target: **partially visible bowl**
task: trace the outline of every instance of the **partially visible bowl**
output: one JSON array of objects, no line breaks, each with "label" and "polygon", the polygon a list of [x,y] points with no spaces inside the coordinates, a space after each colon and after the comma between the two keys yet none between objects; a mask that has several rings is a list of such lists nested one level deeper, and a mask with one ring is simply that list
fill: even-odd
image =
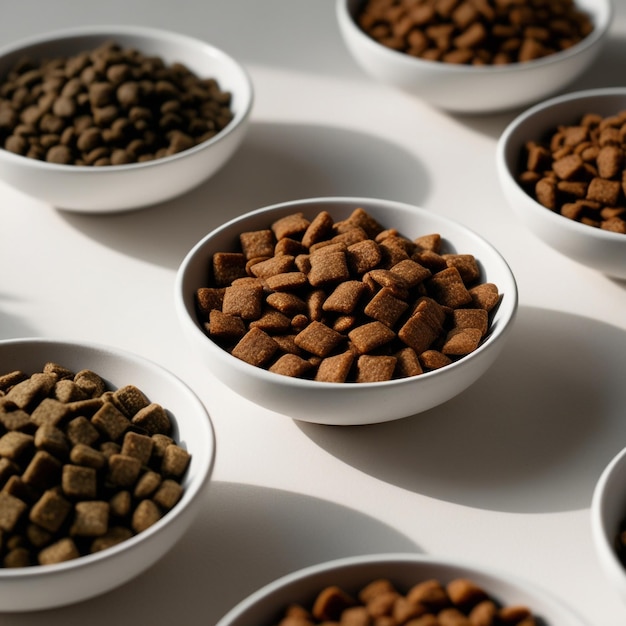
[{"label": "partially visible bowl", "polygon": [[[410,205],[381,199],[341,197],[307,199],[283,203],[256,210],[236,218],[209,233],[192,248],[183,261],[178,271],[175,287],[175,303],[177,314],[192,354],[196,355],[212,374],[237,393],[257,404],[292,418],[309,422],[338,425],[364,424],[389,421],[423,412],[452,398],[474,383],[496,360],[505,344],[517,310],[517,286],[510,269],[498,251],[481,237],[455,221]],[[445,367],[416,376],[379,382],[345,383],[321,382],[277,374],[250,364],[230,354],[207,336],[197,314],[195,296],[198,289],[208,285],[211,258],[215,252],[234,251],[240,233],[268,228],[277,219],[300,211],[310,220],[321,211],[327,211],[336,222],[346,218],[359,206],[386,228],[395,228],[408,238],[439,232],[447,250],[474,255],[479,262],[482,273],[481,282],[491,282],[497,285],[502,298],[486,337],[475,351]]]},{"label": "partially visible bowl", "polygon": [[341,33],[348,49],[361,68],[374,79],[415,96],[439,108],[458,113],[480,114],[526,106],[560,91],[582,74],[593,62],[606,39],[613,13],[610,0],[577,0],[576,4],[590,15],[594,24],[592,33],[569,49],[533,61],[497,66],[474,66],[426,60],[388,48],[374,40],[357,25],[355,18],[363,0],[336,0],[336,12]]},{"label": "partially visible bowl", "polygon": [[539,142],[561,125],[576,125],[586,113],[594,113],[605,117],[612,116],[626,109],[626,88],[607,88],[575,92],[547,100],[532,107],[513,120],[503,132],[497,145],[496,162],[500,185],[510,206],[519,220],[537,237],[560,253],[579,263],[612,277],[626,279],[626,234],[608,231],[573,220],[543,206],[520,185],[519,176],[522,170],[521,160],[525,144],[529,141]]},{"label": "partially visible bowl", "polygon": [[0,611],[16,612],[46,609],[78,602],[106,592],[129,581],[154,564],[169,551],[187,530],[201,507],[212,472],[215,456],[215,440],[210,418],[203,404],[185,383],[160,366],[146,359],[120,350],[98,345],[45,339],[28,338],[0,341],[0,370],[3,374],[17,370],[30,374],[41,371],[45,363],[53,362],[77,372],[87,368],[98,374],[115,388],[127,385],[135,385],[153,402],[161,404],[169,413],[174,426],[172,437],[191,454],[190,463],[182,483],[184,492],[177,504],[153,525],[123,542],[102,551],[55,564],[0,569]]},{"label": "partially visible bowl", "polygon": [[594,490],[591,506],[591,524],[593,544],[601,567],[608,581],[624,602],[626,602],[626,565],[619,560],[618,553],[618,537],[626,519],[626,447],[610,461],[602,473]]},{"label": "partially visible bowl", "polygon": [[568,608],[539,588],[512,576],[483,567],[446,559],[414,554],[402,553],[348,557],[308,567],[286,575],[268,584],[246,598],[220,619],[216,626],[270,626],[279,622],[280,617],[289,605],[297,603],[309,608],[318,594],[326,587],[337,585],[349,594],[355,594],[367,584],[379,579],[386,579],[392,582],[400,593],[405,593],[416,583],[434,579],[445,585],[451,581],[460,578],[469,579],[502,605],[524,605],[546,626],[584,626],[584,622]]},{"label": "partially visible bowl", "polygon": [[0,48],[0,78],[4,76],[22,56],[34,59],[54,59],[92,50],[103,43],[114,41],[124,48],[135,49],[144,55],[159,57],[167,64],[182,63],[199,77],[217,79],[221,90],[231,92],[233,120],[214,137],[176,154],[144,162],[99,167],[55,164],[16,154],[0,147],[0,179],[21,192],[54,207],[72,211],[101,213],[131,210],[172,199],[190,190],[209,178],[229,160],[241,143],[246,131],[253,102],[253,87],[247,72],[242,65],[223,51],[203,41],[173,32],[138,26],[88,26],[39,35]]}]

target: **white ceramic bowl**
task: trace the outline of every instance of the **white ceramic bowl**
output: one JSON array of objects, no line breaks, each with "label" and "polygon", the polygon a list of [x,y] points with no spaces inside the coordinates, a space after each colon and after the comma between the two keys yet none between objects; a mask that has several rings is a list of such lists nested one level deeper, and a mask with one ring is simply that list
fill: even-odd
[{"label": "white ceramic bowl", "polygon": [[558,92],[573,81],[588,68],[600,50],[609,29],[613,13],[610,0],[577,0],[577,5],[592,17],[595,27],[593,33],[569,49],[528,63],[517,63],[504,66],[468,66],[420,59],[388,48],[377,42],[361,30],[354,18],[362,0],[336,0],[336,11],[341,34],[349,51],[363,70],[373,78],[406,92],[442,109],[459,113],[484,113],[525,106]]},{"label": "white ceramic bowl", "polygon": [[212,424],[204,406],[186,384],[163,368],[139,356],[95,344],[29,338],[0,341],[0,370],[4,373],[20,369],[27,373],[40,372],[45,362],[52,361],[75,371],[90,369],[103,377],[114,387],[132,384],[142,390],[150,400],[159,403],[170,413],[174,427],[173,436],[191,455],[191,461],[183,482],[184,492],[180,501],[153,526],[114,547],[59,564],[8,569],[0,568],[0,612],[16,612],[46,609],[81,601],[108,591],[132,579],[152,565],[173,547],[189,527],[201,505],[212,473],[215,455],[215,442]]},{"label": "white ceramic bowl", "polygon": [[401,553],[348,557],[308,567],[282,577],[253,593],[221,618],[216,626],[247,626],[251,624],[266,626],[278,623],[279,617],[290,603],[299,603],[309,606],[318,593],[327,586],[336,585],[353,594],[368,583],[380,578],[390,579],[401,592],[422,581],[433,579],[445,584],[457,578],[469,578],[482,588],[489,595],[504,605],[525,605],[541,620],[541,624],[547,626],[584,626],[584,622],[570,610],[545,592],[531,584],[513,577],[481,567],[450,560],[414,554]]},{"label": "white ceramic bowl", "polygon": [[226,128],[209,140],[171,156],[142,163],[98,167],[53,164],[21,156],[0,148],[0,179],[22,192],[57,208],[80,212],[111,212],[135,209],[172,199],[190,190],[209,178],[228,161],[240,144],[246,131],[253,102],[253,87],[246,70],[226,53],[207,43],[181,34],[138,26],[91,26],[71,29],[38,36],[0,48],[0,76],[4,76],[20,57],[27,55],[36,58],[55,58],[90,50],[107,41],[114,40],[125,48],[135,48],[145,55],[159,56],[167,63],[181,62],[200,77],[217,79],[222,90],[231,92],[234,118]]},{"label": "white ceramic bowl", "polygon": [[624,602],[626,602],[626,567],[619,560],[616,549],[616,543],[621,524],[626,518],[626,448],[612,459],[601,475],[597,483],[593,494],[591,506],[591,523],[593,544],[601,566],[607,579]]},{"label": "white ceramic bowl", "polygon": [[525,142],[532,140],[540,141],[546,133],[555,130],[557,126],[577,123],[585,113],[595,113],[608,117],[626,109],[626,88],[608,88],[576,92],[560,96],[535,105],[512,121],[502,134],[497,145],[496,158],[497,171],[502,189],[512,209],[519,219],[533,234],[562,254],[582,264],[613,277],[626,278],[626,235],[607,231],[580,223],[547,209],[528,194],[517,181],[519,170],[519,161]]},{"label": "white ceramic bowl", "polygon": [[[361,424],[389,421],[419,413],[438,405],[455,396],[476,381],[495,361],[503,346],[517,309],[517,289],[515,280],[505,260],[487,241],[458,223],[414,206],[386,200],[342,197],[338,198],[315,198],[284,203],[260,209],[234,219],[210,233],[193,247],[181,264],[176,278],[175,301],[178,316],[191,350],[217,378],[239,394],[260,405],[293,418],[309,422],[340,425]],[[300,211],[310,219],[322,210],[327,210],[336,221],[347,218],[356,207],[361,207],[387,228],[396,228],[409,239],[438,231],[458,252],[473,254],[479,261],[484,272],[482,281],[495,283],[503,297],[487,336],[477,350],[448,366],[414,377],[374,383],[328,383],[283,376],[249,364],[231,355],[207,337],[196,316],[194,299],[197,289],[207,285],[209,261],[215,252],[233,250],[240,233],[268,227],[276,219]]]}]

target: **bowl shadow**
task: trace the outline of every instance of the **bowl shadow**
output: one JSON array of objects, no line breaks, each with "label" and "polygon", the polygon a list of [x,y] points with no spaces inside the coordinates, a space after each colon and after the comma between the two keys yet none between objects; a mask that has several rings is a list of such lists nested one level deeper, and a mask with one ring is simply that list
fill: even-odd
[{"label": "bowl shadow", "polygon": [[213,624],[237,603],[258,588],[285,574],[309,565],[346,556],[382,552],[420,552],[420,548],[402,534],[377,520],[356,511],[324,500],[280,490],[235,483],[214,481],[211,485],[197,520],[172,551],[138,578],[104,595],[73,606],[35,613],[3,614],[0,619],[3,626],[77,626],[84,623],[85,605],[89,604],[90,626],[106,626],[110,624],[150,624],[154,626],[169,626],[173,624]]},{"label": "bowl shadow", "polygon": [[298,426],[311,440],[331,454],[365,473],[408,490],[442,500],[480,509],[519,513],[554,512],[583,509],[589,506],[596,481],[609,460],[626,445],[626,388],[623,383],[624,355],[626,351],[626,333],[619,328],[583,317],[535,308],[521,307],[507,343],[495,366],[461,395],[430,411],[402,420],[366,426],[331,427],[299,422]]},{"label": "bowl shadow", "polygon": [[223,223],[243,213],[272,204],[301,198],[331,196],[356,196],[386,198],[418,205],[428,195],[429,183],[425,167],[412,155],[392,143],[375,136],[333,127],[299,124],[257,122],[252,124],[240,148],[227,164],[208,181],[180,198],[137,211],[104,215],[91,215],[59,211],[67,223],[92,239],[132,257],[137,257],[156,265],[177,269],[189,249],[206,234]]}]

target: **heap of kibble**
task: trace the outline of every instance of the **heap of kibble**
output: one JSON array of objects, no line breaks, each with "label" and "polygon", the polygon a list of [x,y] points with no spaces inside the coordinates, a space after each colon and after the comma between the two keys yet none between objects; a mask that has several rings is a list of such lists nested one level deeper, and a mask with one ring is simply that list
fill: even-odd
[{"label": "heap of kibble", "polygon": [[528,607],[521,605],[503,605],[490,596],[483,588],[468,578],[457,578],[445,584],[436,579],[429,579],[417,583],[404,593],[388,579],[377,579],[361,588],[356,594],[349,593],[344,588],[334,585],[322,589],[309,607],[294,602],[284,610],[276,626],[387,626],[537,626],[538,622]]},{"label": "heap of kibble", "polygon": [[566,217],[590,226],[626,235],[626,110],[610,116],[588,113],[572,125],[560,125],[538,141],[527,141],[522,156],[522,171],[518,179],[526,191],[545,207]]},{"label": "heap of kibble", "polygon": [[82,370],[76,373],[58,364],[48,362],[41,371],[30,375],[18,370],[0,376],[0,564],[8,568],[57,563],[102,550],[136,535],[156,522],[178,502],[183,492],[182,480],[190,461],[190,454],[172,439],[172,425],[167,412],[161,405],[151,402],[136,386],[128,385],[109,391],[104,380],[92,370]]},{"label": "heap of kibble", "polygon": [[336,222],[326,210],[309,220],[300,212],[278,219],[266,229],[239,234],[241,249],[216,253],[212,256],[212,284],[199,288],[195,294],[199,318],[210,338],[239,359],[279,374],[325,382],[374,382],[417,375],[445,366],[478,348],[490,325],[490,314],[501,300],[496,284],[482,282],[479,264],[472,254],[445,252],[440,234],[427,234],[412,240],[393,229],[386,229],[362,208],[356,208],[346,220]]},{"label": "heap of kibble", "polygon": [[574,0],[366,0],[357,16],[357,22],[364,32],[384,46],[422,59],[452,63],[478,65],[497,65],[531,61],[566,49],[579,42],[594,29],[588,14],[576,7]]},{"label": "heap of kibble", "polygon": [[41,60],[22,58],[0,82],[0,146],[16,154],[60,164],[105,166],[120,165],[162,158],[188,149],[218,134],[232,120],[231,93],[222,90],[214,78],[200,78],[180,62],[168,65],[159,57],[145,55],[134,49],[124,49],[114,42],[108,42],[95,49],[67,57]]}]

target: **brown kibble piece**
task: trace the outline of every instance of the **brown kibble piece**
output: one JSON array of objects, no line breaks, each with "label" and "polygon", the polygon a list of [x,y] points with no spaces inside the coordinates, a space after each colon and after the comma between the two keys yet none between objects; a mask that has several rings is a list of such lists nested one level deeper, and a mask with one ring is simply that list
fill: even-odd
[{"label": "brown kibble piece", "polygon": [[130,529],[120,526],[116,526],[112,528],[109,528],[105,534],[94,538],[90,548],[91,553],[98,552],[118,544],[132,537],[133,533]]},{"label": "brown kibble piece", "polygon": [[105,402],[92,418],[91,422],[102,435],[108,439],[114,441],[120,438],[123,434],[130,426],[130,422],[121,411],[120,412],[112,402]]},{"label": "brown kibble piece", "polygon": [[137,533],[144,531],[158,521],[162,516],[161,512],[156,504],[151,499],[145,499],[140,502],[133,513],[131,524],[133,530]]},{"label": "brown kibble piece", "polygon": [[143,465],[147,465],[151,457],[152,451],[154,444],[153,439],[149,436],[130,431],[125,434],[122,444],[121,453],[125,455],[137,458]]},{"label": "brown kibble piece", "polygon": [[59,493],[55,490],[47,490],[41,496],[38,501],[34,504],[29,513],[29,520],[44,529],[52,533],[56,533],[61,527],[70,513],[72,508],[71,503]]},{"label": "brown kibble piece", "polygon": [[266,333],[260,329],[256,328],[251,328],[232,350],[232,355],[252,365],[260,366],[270,360],[278,348],[276,342]]},{"label": "brown kibble piece", "polygon": [[133,486],[138,478],[141,468],[141,462],[137,458],[117,453],[112,455],[108,461],[108,467],[107,480],[113,485],[125,488]]},{"label": "brown kibble piece", "polygon": [[83,467],[71,464],[63,465],[61,486],[64,494],[70,498],[79,499],[92,499],[96,497],[97,493],[97,482],[96,469],[89,467]]},{"label": "brown kibble piece", "polygon": [[321,591],[316,598],[312,609],[312,613],[315,618],[319,620],[338,620],[343,610],[355,604],[355,600],[338,586],[329,586]]},{"label": "brown kibble piece", "polygon": [[269,367],[269,371],[286,376],[297,377],[302,377],[307,371],[311,370],[312,366],[311,362],[300,357],[294,354],[288,353],[280,356],[278,360]]},{"label": "brown kibble piece", "polygon": [[358,353],[362,355],[370,352],[393,340],[396,335],[391,329],[381,322],[377,321],[373,321],[362,325],[350,331],[348,336]]},{"label": "brown kibble piece", "polygon": [[188,467],[190,462],[191,456],[185,449],[175,444],[171,444],[165,448],[161,465],[161,472],[164,477],[182,478]]},{"label": "brown kibble piece", "polygon": [[345,339],[342,335],[320,322],[313,321],[294,338],[294,342],[298,347],[319,357],[326,357]]},{"label": "brown kibble piece", "polygon": [[74,506],[74,515],[72,523],[70,527],[70,535],[74,537],[97,537],[105,534],[108,530],[109,506],[108,502],[91,500],[79,502]]},{"label": "brown kibble piece", "polygon": [[482,337],[481,330],[474,328],[454,328],[447,333],[446,338],[440,352],[448,356],[459,356],[468,354],[474,351],[478,346]]},{"label": "brown kibble piece", "polygon": [[145,407],[149,404],[149,400],[143,392],[134,385],[126,385],[114,391],[112,396],[114,404],[123,412],[126,417],[130,418],[135,415],[138,411]]},{"label": "brown kibble piece", "polygon": [[149,436],[159,433],[167,435],[171,432],[172,426],[168,413],[160,403],[152,402],[138,411],[131,420],[131,424],[136,427],[141,428]]},{"label": "brown kibble piece", "polygon": [[319,365],[315,376],[315,380],[321,382],[331,382],[342,383],[346,381],[350,371],[354,359],[354,355],[350,350],[340,354],[324,358]]},{"label": "brown kibble piece", "polygon": [[0,531],[12,531],[17,524],[20,518],[25,512],[27,509],[27,504],[20,499],[3,491],[0,491]]},{"label": "brown kibble piece", "polygon": [[160,484],[157,490],[152,497],[153,501],[165,511],[172,509],[182,496],[184,491],[182,486],[177,482],[171,479],[164,479]]},{"label": "brown kibble piece", "polygon": [[442,305],[452,308],[459,308],[471,302],[472,298],[464,284],[461,275],[456,267],[450,267],[435,274],[427,281],[427,285],[429,292],[433,294],[434,299]]},{"label": "brown kibble piece", "polygon": [[79,557],[80,554],[76,545],[72,539],[68,537],[62,539],[40,551],[38,557],[38,561],[40,565],[47,565],[71,560]]},{"label": "brown kibble piece", "polygon": [[392,356],[375,356],[365,354],[358,356],[356,367],[357,373],[356,378],[356,382],[362,383],[369,382],[376,382],[390,380],[393,376],[396,364],[396,358]]}]

